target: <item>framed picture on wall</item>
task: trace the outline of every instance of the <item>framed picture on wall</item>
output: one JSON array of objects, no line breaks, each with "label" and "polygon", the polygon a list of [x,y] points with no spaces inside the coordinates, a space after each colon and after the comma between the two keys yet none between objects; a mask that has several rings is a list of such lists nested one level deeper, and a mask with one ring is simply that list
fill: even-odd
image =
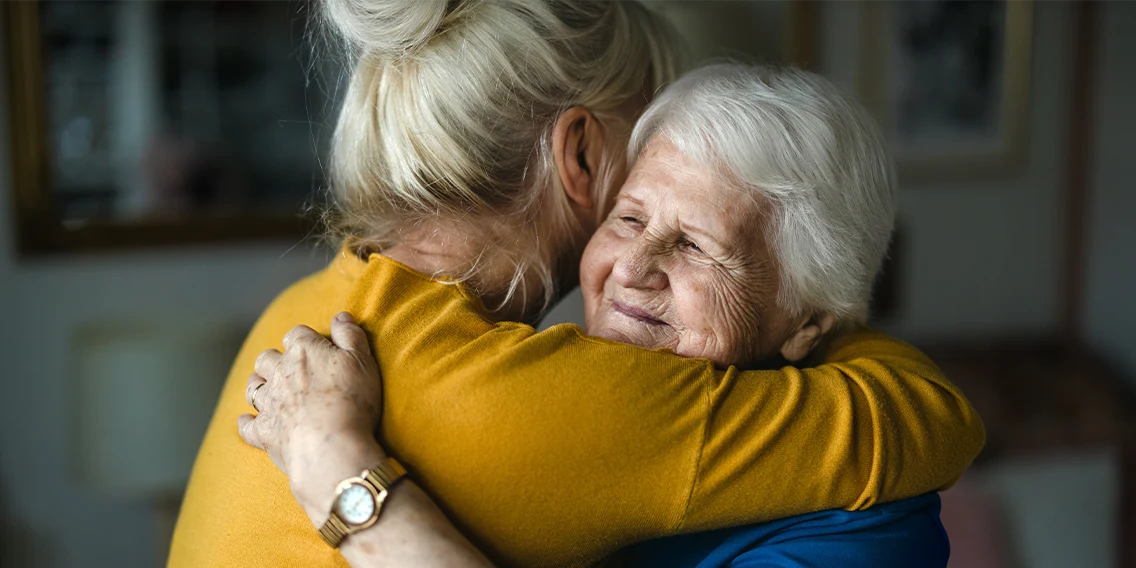
[{"label": "framed picture on wall", "polygon": [[862,8],[859,88],[866,103],[874,111],[891,145],[902,182],[907,183],[941,180],[978,179],[1015,175],[1027,156],[1032,23],[1032,4],[1029,0],[977,1],[932,0],[923,2],[863,2]]},{"label": "framed picture on wall", "polygon": [[321,80],[324,62],[308,59],[309,2],[235,2],[216,0],[189,2],[144,2],[113,0],[102,2],[27,1],[0,3],[7,71],[7,118],[10,129],[17,247],[25,255],[270,238],[298,242],[313,231],[314,219],[301,212],[321,206],[325,181],[318,157],[326,148],[333,100]]}]

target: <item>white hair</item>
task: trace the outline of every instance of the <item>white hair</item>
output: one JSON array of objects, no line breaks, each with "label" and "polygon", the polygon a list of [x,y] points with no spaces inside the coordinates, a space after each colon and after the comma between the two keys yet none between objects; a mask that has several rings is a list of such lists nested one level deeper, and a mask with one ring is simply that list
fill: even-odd
[{"label": "white hair", "polygon": [[815,74],[795,69],[727,63],[708,66],[689,73],[663,91],[643,114],[632,135],[630,155],[634,160],[653,137],[665,137],[693,162],[719,171],[721,181],[761,193],[772,205],[771,222],[766,225],[766,238],[772,245],[780,274],[778,303],[795,315],[810,312],[830,313],[840,321],[863,322],[867,317],[872,285],[885,256],[895,220],[898,193],[894,170],[878,127],[865,110],[828,81]]},{"label": "white hair", "polygon": [[586,106],[603,126],[606,147],[596,176],[600,187],[597,203],[605,203],[626,164],[625,150],[635,116],[626,109],[641,107],[656,88],[675,77],[674,33],[660,17],[634,2],[560,0],[324,0],[323,16],[354,52],[353,71],[332,142],[331,177],[335,207],[333,224],[342,238],[359,246],[388,248],[418,222],[441,218],[464,222],[473,242],[482,244],[465,275],[450,275],[476,283],[483,255],[505,257],[516,269],[505,299],[524,286],[526,274],[542,283],[545,307],[556,293],[556,270],[573,267],[579,255],[570,250],[584,233],[562,189],[552,156],[551,131],[560,112],[574,105]]}]

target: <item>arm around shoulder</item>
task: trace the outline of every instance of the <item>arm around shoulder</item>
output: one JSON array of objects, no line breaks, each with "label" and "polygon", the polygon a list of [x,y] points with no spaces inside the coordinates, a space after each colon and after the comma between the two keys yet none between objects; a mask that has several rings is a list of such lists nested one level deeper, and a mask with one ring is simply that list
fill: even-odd
[{"label": "arm around shoulder", "polygon": [[[352,310],[371,333],[389,397],[383,428],[390,450],[422,471],[427,490],[443,501],[458,523],[505,559],[565,559],[557,554],[603,555],[634,541],[682,532],[758,522],[829,508],[860,508],[945,487],[958,477],[983,445],[983,429],[968,402],[927,358],[906,344],[872,331],[854,331],[834,343],[816,368],[761,371],[717,370],[707,362],[584,336],[578,329],[561,325],[540,333],[525,325],[489,323],[459,287],[437,284],[387,261],[368,271],[374,279],[354,297]],[[474,485],[467,472],[476,471],[488,482]],[[595,550],[579,550],[592,537]]]}]

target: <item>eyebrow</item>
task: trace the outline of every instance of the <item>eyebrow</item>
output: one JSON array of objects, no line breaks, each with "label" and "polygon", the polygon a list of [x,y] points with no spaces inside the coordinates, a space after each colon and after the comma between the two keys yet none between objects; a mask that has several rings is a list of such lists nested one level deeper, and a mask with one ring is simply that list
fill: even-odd
[{"label": "eyebrow", "polygon": [[620,192],[616,197],[616,202],[623,201],[629,201],[637,205],[642,206],[644,205],[643,201],[637,198],[622,192]]}]

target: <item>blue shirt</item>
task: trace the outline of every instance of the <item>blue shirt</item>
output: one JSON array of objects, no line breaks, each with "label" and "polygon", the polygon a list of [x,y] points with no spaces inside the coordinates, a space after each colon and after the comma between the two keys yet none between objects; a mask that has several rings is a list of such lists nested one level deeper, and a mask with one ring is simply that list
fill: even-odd
[{"label": "blue shirt", "polygon": [[838,510],[823,511],[760,524],[678,536],[641,543],[628,549],[622,559],[624,566],[645,567],[740,568],[946,568],[950,543],[939,519],[940,499],[936,492],[913,498],[879,505],[866,510],[853,512]]}]

